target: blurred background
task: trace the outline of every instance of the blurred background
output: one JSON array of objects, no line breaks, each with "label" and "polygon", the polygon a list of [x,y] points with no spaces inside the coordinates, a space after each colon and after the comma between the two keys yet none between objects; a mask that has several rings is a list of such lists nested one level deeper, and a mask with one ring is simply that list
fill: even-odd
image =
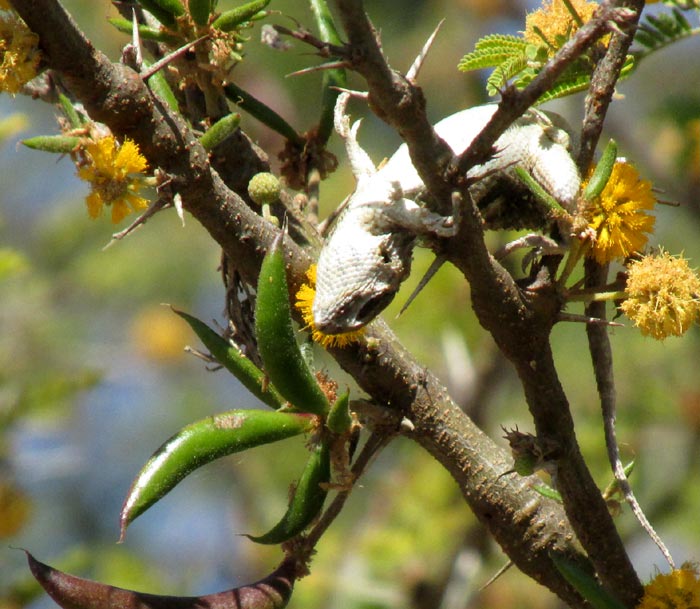
[{"label": "blurred background", "polygon": [[[0,98],[0,569],[0,608],[54,606],[32,583],[20,547],[29,549],[39,559],[79,575],[149,592],[195,595],[240,585],[268,574],[282,558],[279,550],[255,545],[239,534],[265,532],[285,511],[288,485],[300,474],[305,454],[301,443],[290,440],[221,460],[194,473],[130,527],[124,543],[117,546],[119,509],[133,477],[161,443],[187,423],[223,410],[261,406],[225,371],[212,372],[182,348],[199,342],[163,303],[170,303],[208,322],[223,322],[224,292],[218,271],[219,249],[190,216],[183,227],[173,211],[159,214],[126,240],[104,249],[116,229],[106,217],[91,222],[85,211],[86,184],[77,179],[71,160],[22,148],[18,139],[57,132],[54,108],[19,96]],[[319,546],[310,577],[297,584],[291,608],[492,607],[557,607],[556,597],[512,569],[483,592],[476,592],[507,560],[481,530],[448,475],[422,449],[399,439],[381,454]],[[679,563],[700,557],[700,333],[696,327],[684,337],[660,343],[643,338],[629,325],[611,330],[618,387],[618,433],[625,461],[636,459],[632,483],[642,505]],[[653,243],[690,259],[694,268],[700,260],[700,78],[698,39],[690,39],[647,58],[632,78],[620,84],[603,139],[615,137],[622,151],[659,190],[660,198],[680,203],[679,207],[659,206]],[[471,314],[468,287],[455,271],[445,267],[400,319],[395,315],[432,259],[429,252],[418,251],[412,276],[385,317],[418,359],[437,372],[483,429],[503,445],[501,426],[532,430],[518,380]],[[459,74],[456,63],[485,33],[519,33],[533,2],[468,0],[366,1],[366,7],[380,32],[391,65],[405,71],[439,20],[446,21],[420,76],[434,120],[485,101],[484,73]],[[259,44],[259,25],[252,29],[244,62],[235,69],[236,83],[271,105],[301,132],[314,125],[320,96],[320,74],[284,78],[289,73],[318,62],[301,43],[283,54]],[[582,325],[561,324],[554,329],[556,360],[575,415],[579,442],[601,488],[610,481],[598,403]],[[73,1],[64,3],[94,43],[116,61],[127,39],[105,21],[116,13],[108,2]],[[617,522],[643,580],[665,567],[662,558],[624,506]],[[390,129],[369,114],[358,137],[377,162],[392,153],[400,141]],[[333,142],[342,166],[321,188],[322,215],[329,213],[354,187],[341,147]],[[282,12],[271,22],[314,28],[305,3],[276,0],[269,6]],[[280,138],[244,114],[242,126],[272,156],[283,147]],[[546,106],[578,125],[583,114],[582,94]],[[342,384],[351,382],[320,352],[319,361]],[[352,116],[368,115],[360,103],[352,102]],[[513,234],[489,235],[494,247]],[[362,88],[362,81],[352,76],[351,87]],[[236,4],[220,0],[222,10]]]}]

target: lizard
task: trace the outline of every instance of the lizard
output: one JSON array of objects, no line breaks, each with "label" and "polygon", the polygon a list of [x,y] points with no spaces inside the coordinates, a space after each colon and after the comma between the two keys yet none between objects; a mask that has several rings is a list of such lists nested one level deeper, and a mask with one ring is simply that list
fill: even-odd
[{"label": "lizard", "polygon": [[[369,323],[391,302],[410,270],[413,251],[419,236],[454,237],[459,210],[455,209],[452,216],[443,216],[431,211],[419,201],[426,188],[410,159],[407,146],[403,143],[380,169],[376,170],[370,158],[357,142],[358,120],[351,128],[345,110],[350,94],[344,93],[338,97],[335,114],[335,128],[344,141],[352,170],[357,182],[355,191],[347,198],[322,247],[317,264],[315,296],[312,309],[315,327],[326,334],[340,334],[358,329]],[[495,154],[485,163],[470,169],[466,176],[473,183],[469,193],[478,205],[510,191],[518,184],[522,193],[527,190],[512,173],[515,166],[522,167],[567,210],[573,210],[581,182],[577,167],[571,155],[572,141],[562,117],[531,108],[510,126],[495,142]],[[484,127],[497,109],[497,104],[487,104],[460,111],[438,122],[433,128],[457,155],[463,152]]]}]

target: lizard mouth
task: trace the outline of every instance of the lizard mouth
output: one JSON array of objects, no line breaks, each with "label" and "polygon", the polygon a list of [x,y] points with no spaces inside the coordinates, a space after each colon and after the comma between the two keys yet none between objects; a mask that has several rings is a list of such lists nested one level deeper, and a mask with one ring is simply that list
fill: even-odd
[{"label": "lizard mouth", "polygon": [[317,329],[326,334],[342,334],[359,330],[370,322],[379,315],[394,298],[395,291],[391,291],[376,295],[365,299],[364,302],[353,302],[355,311],[339,310],[326,317],[315,315],[314,324]]}]

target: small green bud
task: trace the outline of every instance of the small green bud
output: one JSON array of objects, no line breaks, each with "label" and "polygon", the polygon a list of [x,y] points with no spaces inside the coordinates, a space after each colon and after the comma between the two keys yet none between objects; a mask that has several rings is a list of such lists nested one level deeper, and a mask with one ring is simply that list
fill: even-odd
[{"label": "small green bud", "polygon": [[278,201],[281,190],[281,186],[279,181],[276,176],[268,172],[262,172],[255,175],[250,181],[248,187],[248,193],[251,198],[256,204],[261,205],[270,204]]}]

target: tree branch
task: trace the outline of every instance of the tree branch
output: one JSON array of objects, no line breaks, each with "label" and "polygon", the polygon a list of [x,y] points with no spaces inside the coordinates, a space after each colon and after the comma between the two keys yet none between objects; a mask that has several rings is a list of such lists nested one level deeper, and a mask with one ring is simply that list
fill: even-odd
[{"label": "tree branch", "polygon": [[[400,344],[381,321],[374,323],[365,342],[332,353],[341,364],[375,400],[412,420],[415,430],[409,434],[450,471],[476,515],[489,529],[515,564],[575,608],[587,606],[554,567],[549,553],[560,553],[575,561],[582,559],[561,506],[531,490],[528,479],[502,474],[510,468],[511,457],[491,441],[463,414],[434,376],[420,366]],[[87,41],[57,0],[26,0],[16,3],[16,10],[39,37],[48,66],[59,72],[75,96],[82,101],[91,117],[107,124],[114,133],[134,139],[153,167],[160,167],[171,180],[171,187],[182,196],[185,208],[207,229],[251,284],[255,282],[263,254],[278,231],[249,208],[242,197],[231,191],[209,163],[208,156],[184,121],[153,97],[135,72],[118,64],[113,64]],[[424,101],[418,90],[386,67],[373,54],[374,67],[365,69],[370,76],[378,75],[370,89],[381,86],[387,73],[398,88],[388,115],[405,126],[400,130],[414,149],[424,136],[444,153],[439,162],[449,162],[451,155],[434,135],[424,115]],[[512,302],[507,321],[512,329],[514,316],[531,310],[510,278],[489,256],[481,241],[477,239],[469,256],[472,276],[482,267],[488,275],[488,285],[475,302],[495,304],[489,299],[499,282],[506,281]],[[297,289],[314,254],[285,239],[291,292]],[[551,354],[546,350],[535,359],[520,360],[519,372],[531,365],[542,363],[542,368],[533,372],[536,382],[526,383],[530,400],[544,382],[552,382]],[[241,149],[242,167],[249,167],[255,151]],[[351,19],[362,3],[344,1]],[[373,37],[371,28],[361,35]],[[437,185],[440,174],[432,172]],[[443,184],[442,190],[450,192],[449,185]],[[423,171],[429,165],[423,156]],[[538,340],[546,341],[547,331]],[[562,404],[561,395],[553,404]],[[523,319],[516,326],[521,332]]]},{"label": "tree branch", "polygon": [[[473,308],[482,326],[490,332],[505,355],[513,362],[520,377],[540,440],[559,447],[558,484],[570,522],[602,581],[621,601],[631,607],[638,602],[641,586],[603,499],[580,453],[568,402],[557,376],[549,343],[549,334],[563,303],[552,285],[538,291],[522,292],[508,273],[489,254],[484,243],[480,215],[472,203],[463,208],[460,232],[441,251],[461,270],[471,286]],[[353,65],[367,80],[370,97],[380,116],[397,128],[406,141],[414,164],[432,195],[443,202],[442,209],[447,208],[445,194],[456,189],[449,183],[456,175],[445,170],[446,145],[435,135],[426,118],[424,98],[420,89],[390,69],[383,56],[375,33],[365,13],[362,0],[337,0],[341,17],[352,49]],[[460,159],[451,159],[451,169],[460,175],[476,161],[483,160],[502,131],[543,93],[563,70],[606,30],[610,19],[630,19],[630,13],[607,2],[599,9],[599,13],[566,44],[552,61],[523,92],[508,91],[493,118]]]}]

